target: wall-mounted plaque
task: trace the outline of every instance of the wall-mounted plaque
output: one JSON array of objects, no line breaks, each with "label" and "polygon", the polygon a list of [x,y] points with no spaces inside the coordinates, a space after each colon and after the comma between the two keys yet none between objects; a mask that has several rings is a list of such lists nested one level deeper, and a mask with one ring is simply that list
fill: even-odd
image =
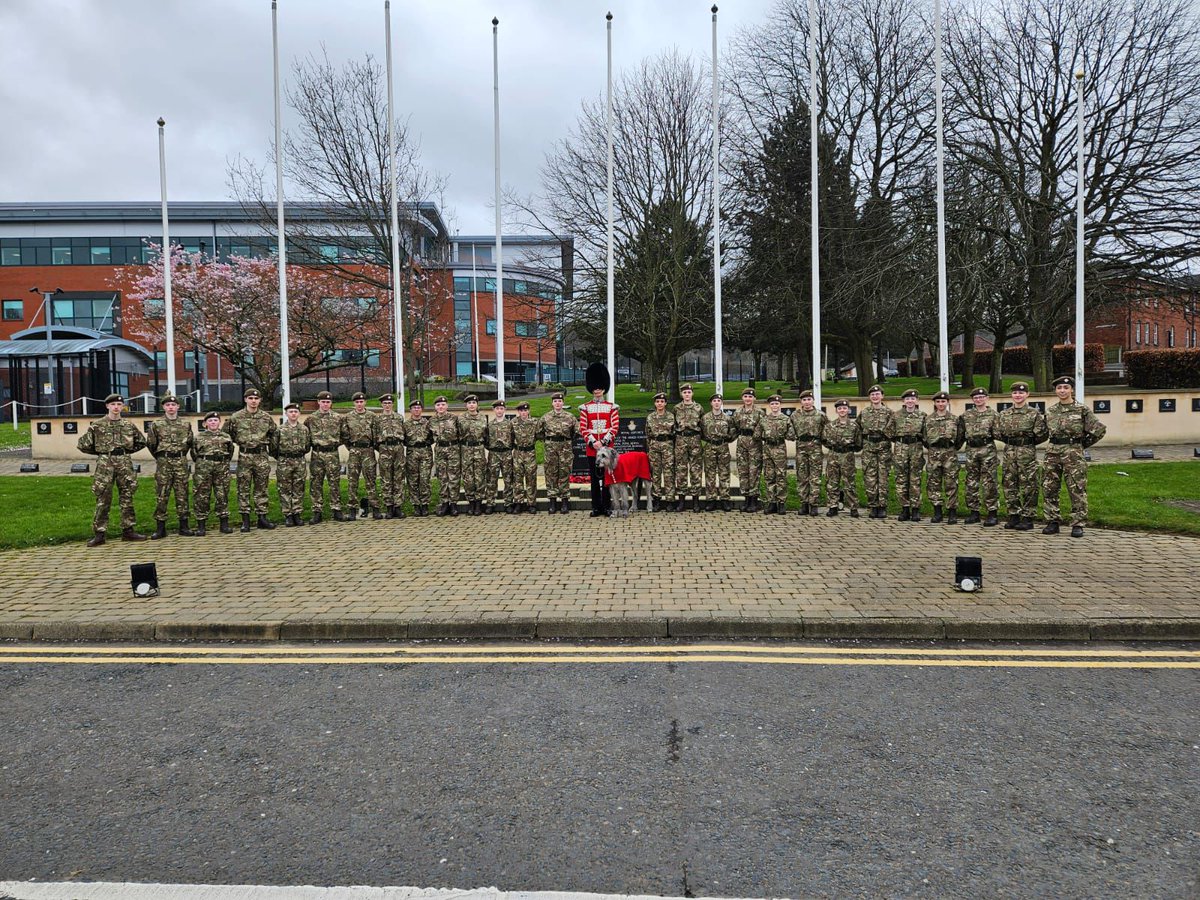
[{"label": "wall-mounted plaque", "polygon": [[853,418],[857,418],[857,405],[849,405],[849,417],[853,419]]},{"label": "wall-mounted plaque", "polygon": [[70,421],[63,424],[63,430],[65,434],[78,434],[78,423],[76,422]]},{"label": "wall-mounted plaque", "polygon": [[1200,398],[1193,398],[1191,402],[1192,412],[1200,412]]},{"label": "wall-mounted plaque", "polygon": [[148,433],[150,429],[151,425],[151,419],[145,419],[142,423],[143,428],[144,432]]},{"label": "wall-mounted plaque", "polygon": [[1001,412],[1012,407],[1014,405],[1010,402],[998,402],[996,408],[998,412]]},{"label": "wall-mounted plaque", "polygon": [[1176,400],[1173,398],[1159,398],[1159,413],[1174,413],[1176,410]]},{"label": "wall-mounted plaque", "polygon": [[1046,405],[1045,401],[1030,401],[1028,405],[1032,407],[1045,414]]},{"label": "wall-mounted plaque", "polygon": [[47,422],[37,422],[37,433],[40,435],[47,435],[51,434],[51,423]]},{"label": "wall-mounted plaque", "polygon": [[1143,400],[1139,399],[1126,399],[1125,409],[1126,413],[1143,413]]},{"label": "wall-mounted plaque", "polygon": [[1107,414],[1111,412],[1111,400],[1105,399],[1101,400],[1093,400],[1093,412],[1096,414]]}]

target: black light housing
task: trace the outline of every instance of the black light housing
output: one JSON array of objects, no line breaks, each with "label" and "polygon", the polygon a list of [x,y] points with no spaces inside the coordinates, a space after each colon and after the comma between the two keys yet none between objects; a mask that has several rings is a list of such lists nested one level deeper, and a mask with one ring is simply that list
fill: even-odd
[{"label": "black light housing", "polygon": [[156,570],[156,566],[152,563],[131,565],[131,586],[135,597],[142,598],[157,596],[159,592],[159,585]]},{"label": "black light housing", "polygon": [[975,557],[955,556],[955,589],[966,592],[974,592],[982,589],[982,557]]}]

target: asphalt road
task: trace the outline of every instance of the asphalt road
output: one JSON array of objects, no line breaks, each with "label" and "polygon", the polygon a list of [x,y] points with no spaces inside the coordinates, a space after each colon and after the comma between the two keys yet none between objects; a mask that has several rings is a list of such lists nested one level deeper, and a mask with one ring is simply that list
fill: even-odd
[{"label": "asphalt road", "polygon": [[918,896],[1195,897],[1200,895],[1200,669],[1142,669],[798,665],[735,662],[244,664],[30,664],[0,660],[0,879],[289,884],[364,884],[701,896]]}]

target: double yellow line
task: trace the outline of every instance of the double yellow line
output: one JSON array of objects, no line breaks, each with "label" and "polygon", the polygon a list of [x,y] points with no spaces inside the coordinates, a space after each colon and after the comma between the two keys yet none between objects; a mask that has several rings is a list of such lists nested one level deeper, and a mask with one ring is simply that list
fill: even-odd
[{"label": "double yellow line", "polygon": [[702,644],[688,645],[607,646],[592,645],[418,646],[409,645],[343,646],[286,645],[282,646],[230,645],[208,646],[36,646],[27,644],[0,646],[0,665],[33,664],[221,664],[262,665],[497,664],[726,663],[782,665],[1114,669],[1200,669],[1200,651],[1167,649],[1163,650],[1104,649],[876,647],[867,646]]}]

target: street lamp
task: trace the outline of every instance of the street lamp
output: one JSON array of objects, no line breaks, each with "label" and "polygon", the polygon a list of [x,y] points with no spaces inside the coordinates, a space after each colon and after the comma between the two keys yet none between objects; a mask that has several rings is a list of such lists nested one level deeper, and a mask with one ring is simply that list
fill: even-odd
[{"label": "street lamp", "polygon": [[[56,288],[52,291],[41,291],[36,285],[28,292],[42,295],[46,327],[47,377],[47,384],[49,389],[45,392],[52,400],[55,396],[54,357],[52,350],[52,298],[65,292],[60,288]],[[36,321],[36,314],[31,321]],[[50,403],[52,410],[54,405]]]}]

